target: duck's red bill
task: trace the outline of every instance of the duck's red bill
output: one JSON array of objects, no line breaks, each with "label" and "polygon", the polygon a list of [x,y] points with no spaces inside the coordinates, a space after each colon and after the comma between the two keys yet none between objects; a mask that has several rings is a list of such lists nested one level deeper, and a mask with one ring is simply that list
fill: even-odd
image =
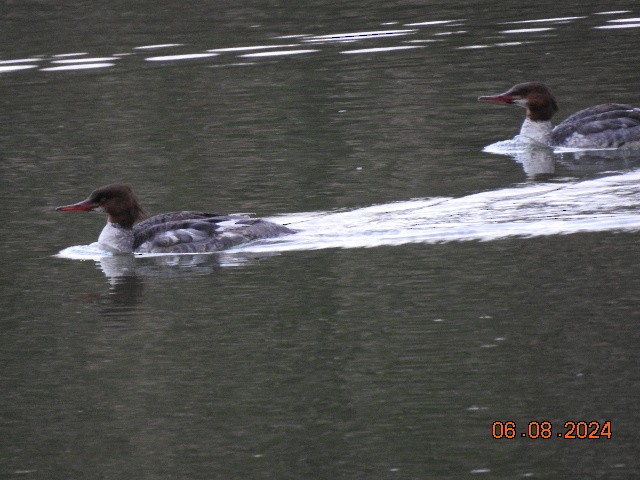
[{"label": "duck's red bill", "polygon": [[77,203],[69,205],[56,207],[55,211],[90,211],[96,208],[96,204],[88,199]]},{"label": "duck's red bill", "polygon": [[512,97],[508,95],[500,94],[501,95],[486,96],[482,96],[478,97],[479,102],[480,101],[485,101],[503,103],[513,103],[513,97]]}]

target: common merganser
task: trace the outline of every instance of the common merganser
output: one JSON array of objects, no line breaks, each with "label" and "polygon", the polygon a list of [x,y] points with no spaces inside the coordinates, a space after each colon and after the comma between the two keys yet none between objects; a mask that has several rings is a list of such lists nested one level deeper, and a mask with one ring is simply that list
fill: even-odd
[{"label": "common merganser", "polygon": [[547,86],[539,82],[519,83],[500,95],[482,96],[477,100],[519,105],[527,109],[526,118],[521,128],[520,135],[536,142],[553,147],[582,148],[588,149],[601,148],[640,148],[640,108],[622,104],[602,104],[582,110],[572,115],[554,128],[550,120],[558,109],[555,99]]},{"label": "common merganser", "polygon": [[174,212],[156,215],[136,223],[147,216],[132,189],[125,184],[110,184],[94,190],[87,199],[74,204],[57,207],[56,211],[100,211],[108,214],[107,224],[99,235],[98,244],[106,250],[121,253],[201,253],[215,251],[231,247],[254,240],[274,237],[295,232],[284,226],[260,219],[251,218],[246,215],[223,215],[190,211]]}]

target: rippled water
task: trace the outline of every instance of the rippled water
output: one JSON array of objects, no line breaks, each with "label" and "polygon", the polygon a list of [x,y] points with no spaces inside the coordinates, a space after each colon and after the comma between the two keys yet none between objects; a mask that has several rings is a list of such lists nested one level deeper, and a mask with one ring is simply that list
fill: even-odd
[{"label": "rippled water", "polygon": [[[640,103],[637,90],[640,12],[633,1],[507,5],[497,2],[442,4],[364,2],[352,5],[326,2],[219,4],[152,2],[108,5],[31,3],[6,5],[1,28],[0,162],[3,274],[1,327],[0,476],[10,478],[633,478],[638,475],[638,320],[640,316],[640,262],[637,257],[640,153],[631,151],[552,151],[524,145],[516,138],[524,111],[479,103],[475,99],[529,79],[549,83],[560,105],[558,121],[583,107],[606,102]],[[150,213],[187,209],[253,213],[296,228],[299,233],[209,255],[151,256],[105,255],[93,245],[105,219],[100,215],[55,213],[52,207],[85,197],[94,187],[115,181],[131,183]],[[612,438],[565,439],[566,421],[612,422]],[[552,438],[525,438],[532,421],[552,423]],[[491,428],[494,422],[516,422],[516,437],[494,439]]]},{"label": "rippled water", "polygon": [[[194,50],[192,45],[180,43],[162,43],[146,45],[132,45],[128,51],[120,50],[109,56],[91,57],[89,52],[54,53],[40,52],[25,58],[5,58],[0,61],[0,73],[30,69],[42,71],[61,71],[116,67],[132,56],[137,60],[156,62],[177,62],[215,58],[216,64],[231,64],[239,58],[264,58],[328,52],[342,54],[363,54],[391,52],[399,50],[426,48],[435,43],[443,43],[437,47],[470,50],[521,46],[527,44],[536,44],[551,34],[558,37],[573,24],[582,24],[581,28],[601,30],[640,28],[639,17],[633,17],[633,10],[612,10],[608,11],[592,11],[587,15],[498,22],[488,25],[484,23],[463,18],[409,22],[395,21],[379,22],[386,27],[396,27],[391,29],[377,29],[339,33],[304,33],[266,37],[262,41],[275,41],[281,43],[250,45],[222,46],[201,51]],[[150,52],[167,51],[177,52],[169,55],[150,55]],[[390,45],[378,45],[392,38]],[[473,43],[480,38],[486,43]],[[528,27],[523,25],[544,25]],[[108,45],[101,45],[102,51]],[[487,14],[494,13],[488,9]]]}]

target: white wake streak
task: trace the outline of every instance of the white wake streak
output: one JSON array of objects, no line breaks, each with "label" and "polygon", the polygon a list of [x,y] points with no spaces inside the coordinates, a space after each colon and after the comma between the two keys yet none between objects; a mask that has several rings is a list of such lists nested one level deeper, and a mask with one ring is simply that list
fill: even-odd
[{"label": "white wake streak", "polygon": [[569,184],[535,184],[480,193],[458,198],[442,198],[420,199],[368,207],[348,211],[295,214],[271,218],[276,222],[285,224],[300,231],[295,235],[247,245],[235,251],[266,252],[331,248],[355,248],[412,243],[436,243],[458,241],[489,241],[514,236],[527,237],[605,231],[640,231],[640,170],[626,174]]}]

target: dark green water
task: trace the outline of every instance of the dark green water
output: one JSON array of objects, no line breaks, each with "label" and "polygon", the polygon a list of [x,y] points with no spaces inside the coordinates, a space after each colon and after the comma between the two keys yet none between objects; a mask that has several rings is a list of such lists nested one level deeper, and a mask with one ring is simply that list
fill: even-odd
[{"label": "dark green water", "polygon": [[[212,2],[116,2],[101,8],[82,2],[64,7],[45,1],[2,5],[0,66],[32,65],[25,70],[0,70],[0,202],[2,274],[0,296],[0,477],[14,479],[127,478],[250,479],[635,478],[640,472],[638,431],[640,283],[637,232],[617,227],[605,231],[494,240],[287,251],[271,256],[246,255],[232,267],[215,256],[173,259],[173,266],[137,258],[133,275],[108,279],[95,262],[54,258],[62,248],[94,242],[104,221],[100,215],[55,213],[52,207],[83,198],[95,187],[118,180],[132,184],[149,212],[197,209],[275,215],[357,208],[415,198],[460,197],[534,183],[510,156],[482,153],[482,147],[516,134],[524,112],[475,102],[478,95],[499,92],[519,81],[535,79],[551,84],[560,103],[560,118],[591,104],[612,101],[640,104],[637,69],[640,47],[637,27],[606,28],[640,16],[636,2],[538,2],[534,7],[491,2],[297,2]],[[558,160],[551,181],[561,184],[629,173],[639,166],[633,155],[616,162]],[[148,61],[150,57],[204,53],[211,50],[276,44],[317,51],[285,56],[242,57],[251,51],[230,51],[195,59]],[[612,438],[558,439],[566,421],[612,422]],[[46,70],[84,56],[55,57],[75,52],[108,59],[112,66],[79,70]],[[314,36],[409,29],[412,33],[371,35],[351,42],[312,41]],[[553,422],[551,439],[520,438],[530,421]],[[490,435],[493,421],[516,421],[518,437],[498,440]],[[418,48],[352,53],[344,51],[400,46]],[[546,22],[510,23],[560,17],[580,17]],[[160,44],[181,45],[154,49],[135,48]],[[549,30],[508,33],[504,31],[533,28]]]}]

